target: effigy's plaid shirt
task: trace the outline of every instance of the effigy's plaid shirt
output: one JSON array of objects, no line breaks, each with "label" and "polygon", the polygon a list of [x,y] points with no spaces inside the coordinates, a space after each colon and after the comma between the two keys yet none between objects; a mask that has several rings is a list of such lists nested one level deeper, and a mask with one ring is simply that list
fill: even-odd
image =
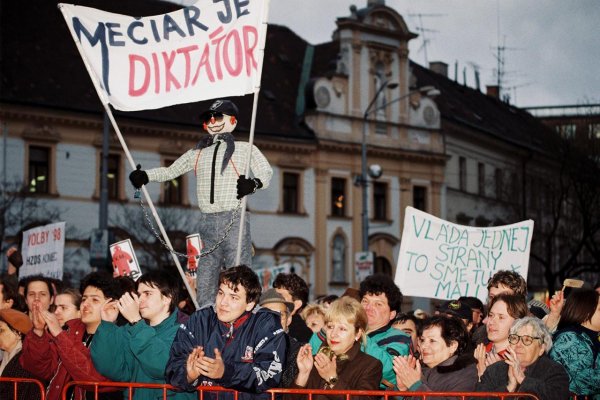
[{"label": "effigy's plaid shirt", "polygon": [[[222,162],[227,144],[217,138],[212,145],[203,149],[193,149],[188,151],[180,157],[170,166],[152,169],[146,171],[150,181],[159,182],[168,181],[193,170],[196,176],[197,182],[196,188],[199,208],[203,213],[213,213],[234,210],[237,206],[237,181],[245,166],[250,152],[250,144],[246,142],[235,142],[235,150],[225,170],[221,173]],[[252,145],[250,169],[253,176],[261,180],[263,189],[267,188],[273,173],[272,169],[268,161],[257,147]],[[211,203],[211,188],[213,196]],[[214,174],[214,183],[211,181]]]}]

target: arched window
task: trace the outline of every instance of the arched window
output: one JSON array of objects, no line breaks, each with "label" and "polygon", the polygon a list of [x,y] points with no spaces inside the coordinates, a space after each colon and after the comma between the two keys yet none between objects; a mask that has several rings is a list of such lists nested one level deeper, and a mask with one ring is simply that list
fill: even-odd
[{"label": "arched window", "polygon": [[344,238],[341,234],[336,234],[333,239],[331,248],[332,250],[331,255],[332,253],[331,282],[346,282],[346,242]]}]

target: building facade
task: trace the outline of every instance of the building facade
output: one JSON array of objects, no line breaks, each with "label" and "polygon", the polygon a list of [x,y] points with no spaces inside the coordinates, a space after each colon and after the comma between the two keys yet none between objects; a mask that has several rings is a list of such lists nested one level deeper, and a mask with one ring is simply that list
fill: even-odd
[{"label": "building facade", "polygon": [[[255,253],[253,267],[266,268],[287,263],[311,284],[311,295],[340,294],[349,286],[358,287],[354,258],[363,248],[363,189],[368,193],[368,248],[375,253],[374,271],[395,274],[405,208],[410,205],[448,220],[468,225],[489,226],[520,220],[523,214],[515,213],[509,184],[528,188],[529,181],[515,177],[540,177],[552,166],[550,151],[540,140],[545,128],[526,112],[450,80],[443,72],[424,68],[409,61],[408,42],[417,36],[409,30],[401,15],[381,1],[367,1],[367,8],[351,8],[350,15],[337,19],[332,41],[313,46],[283,26],[269,25],[256,125],[255,143],[275,170],[269,188],[250,196],[248,202]],[[3,63],[0,118],[4,129],[3,173],[5,188],[11,182],[24,182],[27,195],[35,200],[36,212],[28,219],[7,221],[5,244],[17,241],[19,232],[54,215],[67,222],[67,248],[64,267],[75,280],[89,271],[90,234],[98,227],[103,128],[102,109],[61,16],[54,12],[55,4],[45,4],[23,16],[24,10],[10,3],[4,6],[2,29],[4,53],[13,55],[15,63]],[[210,105],[210,101],[135,113],[114,113],[135,161],[146,169],[167,165],[196,144],[202,134],[198,115]],[[109,224],[116,240],[131,237],[143,267],[170,266],[168,254],[148,231],[147,220],[127,178],[132,169],[111,130],[108,163]],[[175,249],[184,252],[186,235],[197,231],[194,215],[197,211],[194,176],[190,173],[168,183],[147,185]],[[139,1],[108,5],[99,0],[87,0],[84,5],[129,15],[153,15],[169,11],[175,6]],[[247,140],[250,124],[251,96],[234,98],[242,113],[235,134],[238,140]],[[366,179],[363,167],[378,166],[380,176]],[[43,34],[34,28],[42,24],[52,28]],[[31,33],[26,38],[18,33],[24,30]]]}]

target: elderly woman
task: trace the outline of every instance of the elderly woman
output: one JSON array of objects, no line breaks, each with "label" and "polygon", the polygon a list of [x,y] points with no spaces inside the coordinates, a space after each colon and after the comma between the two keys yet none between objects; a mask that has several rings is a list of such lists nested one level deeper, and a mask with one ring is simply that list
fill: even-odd
[{"label": "elderly woman", "polygon": [[550,353],[551,358],[564,366],[570,378],[570,391],[578,395],[587,395],[592,396],[596,399],[600,398],[600,296],[597,291],[590,289],[574,290],[567,299],[561,314],[560,322],[555,338],[555,343]]},{"label": "elderly woman", "polygon": [[486,344],[479,344],[475,350],[474,355],[478,362],[477,366],[478,372],[478,376],[481,377],[488,366],[504,359],[509,343],[508,338],[510,329],[515,320],[528,316],[529,310],[524,296],[520,295],[503,293],[493,297],[490,304],[488,315],[484,321],[489,342]]},{"label": "elderly woman", "polygon": [[[309,344],[305,345],[301,348],[297,357],[297,361],[299,372],[292,388],[350,390],[378,390],[382,375],[382,365],[380,361],[362,352],[361,345],[365,340],[365,333],[367,326],[367,315],[359,302],[349,297],[343,297],[334,301],[326,312],[325,323],[327,334],[327,345],[323,344],[313,359],[312,350]],[[341,399],[345,396],[332,396],[314,395],[313,399],[337,398]],[[287,395],[286,398],[306,400],[306,395]],[[361,396],[362,400],[369,396]]]},{"label": "elderly woman", "polygon": [[[29,332],[32,328],[32,323],[27,315],[19,311],[12,309],[2,309],[0,312],[0,348],[2,351],[2,360],[0,363],[0,376],[4,378],[36,378],[31,374],[22,368],[19,362],[19,358],[21,353],[23,336]],[[39,399],[41,395],[39,387],[31,383],[21,383],[17,386],[18,392],[16,399],[21,400],[31,400]],[[0,399],[14,399],[14,387],[12,383],[6,383],[2,382],[0,385]]]},{"label": "elderly woman", "polygon": [[422,369],[419,361],[411,357],[394,357],[394,369],[396,376],[398,389],[402,391],[441,391],[445,392],[460,391],[473,391],[477,380],[477,374],[476,361],[469,351],[465,351],[468,347],[470,338],[465,325],[461,319],[454,316],[437,315],[424,320],[419,340],[419,345],[422,361],[426,368]]},{"label": "elderly woman", "polygon": [[542,321],[534,317],[526,317],[515,322],[511,328],[508,338],[510,344],[507,350],[504,362],[498,362],[488,367],[477,385],[477,391],[494,392],[518,392],[531,393],[544,400],[563,400],[569,398],[569,378],[564,368],[550,358],[547,354],[552,346],[552,336]]}]

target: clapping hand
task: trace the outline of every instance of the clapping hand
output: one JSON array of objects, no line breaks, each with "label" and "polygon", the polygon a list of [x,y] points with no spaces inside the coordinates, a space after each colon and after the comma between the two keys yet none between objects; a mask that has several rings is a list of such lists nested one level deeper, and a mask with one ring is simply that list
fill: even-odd
[{"label": "clapping hand", "polygon": [[52,313],[46,310],[40,312],[40,314],[43,319],[50,334],[55,337],[59,335],[62,331],[62,328],[56,316]]},{"label": "clapping hand", "polygon": [[509,365],[508,374],[508,383],[507,387],[509,392],[514,392],[517,388],[523,381],[525,379],[525,375],[517,356],[515,352],[512,348],[508,347],[507,349],[505,362]]},{"label": "clapping hand", "polygon": [[35,300],[32,305],[31,316],[33,327],[34,333],[41,337],[46,329],[46,323],[42,315],[41,304],[39,300]]},{"label": "clapping hand", "polygon": [[121,296],[121,297],[116,303],[116,304],[121,315],[131,323],[139,321],[142,319],[139,309],[139,298],[137,294],[132,292],[132,293],[127,292]]},{"label": "clapping hand", "polygon": [[421,379],[422,372],[420,362],[411,355],[407,357],[399,356],[394,357],[393,362],[393,368],[396,375],[397,386],[400,391],[405,391]]},{"label": "clapping hand", "polygon": [[188,383],[192,383],[201,375],[200,362],[201,358],[205,355],[202,345],[194,348],[188,357],[186,364],[186,368],[187,376]]},{"label": "clapping hand", "polygon": [[215,357],[213,358],[209,357],[205,355],[199,358],[198,364],[202,375],[212,379],[220,379],[224,374],[224,363],[222,359],[221,353],[216,347],[214,351]]},{"label": "clapping hand", "polygon": [[103,321],[112,322],[114,323],[118,317],[119,311],[116,300],[110,300],[110,299],[105,302],[101,308],[101,318]]},{"label": "clapping hand", "polygon": [[331,358],[320,351],[314,358],[314,365],[317,371],[322,378],[327,381],[332,377],[337,376],[337,366],[336,357],[334,356]]}]

